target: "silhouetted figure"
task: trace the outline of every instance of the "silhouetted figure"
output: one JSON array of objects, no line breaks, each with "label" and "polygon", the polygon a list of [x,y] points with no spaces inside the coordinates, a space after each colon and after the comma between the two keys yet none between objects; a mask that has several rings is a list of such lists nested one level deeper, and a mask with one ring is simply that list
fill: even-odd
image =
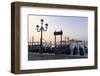
[{"label": "silhouetted figure", "polygon": [[78,48],[75,44],[75,47],[73,49],[73,55],[77,55],[78,53]]}]

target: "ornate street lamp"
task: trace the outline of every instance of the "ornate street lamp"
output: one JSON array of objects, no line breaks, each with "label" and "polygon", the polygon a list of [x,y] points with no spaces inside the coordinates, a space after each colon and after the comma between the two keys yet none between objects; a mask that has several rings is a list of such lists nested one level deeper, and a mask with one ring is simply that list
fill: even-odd
[{"label": "ornate street lamp", "polygon": [[39,20],[41,21],[41,26],[37,25],[36,26],[37,32],[41,32],[40,44],[41,50],[42,52],[43,42],[42,44],[43,35],[43,31],[47,31],[48,27],[48,24],[46,22],[45,27],[44,29],[43,24],[44,20],[43,19]]}]

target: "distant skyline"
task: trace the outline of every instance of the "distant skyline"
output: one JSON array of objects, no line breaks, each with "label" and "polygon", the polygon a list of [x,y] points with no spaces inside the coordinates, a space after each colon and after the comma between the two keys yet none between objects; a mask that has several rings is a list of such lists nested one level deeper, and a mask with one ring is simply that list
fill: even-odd
[{"label": "distant skyline", "polygon": [[[65,37],[69,37],[70,39],[74,38],[72,39],[84,40],[88,40],[88,17],[84,17],[72,16],[49,16],[45,15],[47,16],[41,15],[29,15],[28,18],[28,42],[32,41],[32,36],[34,36],[34,40],[35,42],[39,42],[40,40],[40,32],[37,32],[36,28],[36,24],[37,25],[41,26],[41,21],[39,20],[44,19],[44,25],[43,25],[45,28],[45,23],[48,23],[48,28],[46,32],[43,32],[43,41],[49,42],[51,42],[49,41],[54,42],[54,34],[53,36],[54,31],[61,31],[62,29],[63,33],[63,37],[62,38],[64,41]],[[57,41],[60,41],[60,37],[57,36]]]}]

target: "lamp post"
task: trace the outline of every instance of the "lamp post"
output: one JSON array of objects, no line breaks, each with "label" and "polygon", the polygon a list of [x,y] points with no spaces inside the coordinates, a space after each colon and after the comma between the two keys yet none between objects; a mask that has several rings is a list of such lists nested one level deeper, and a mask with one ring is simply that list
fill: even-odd
[{"label": "lamp post", "polygon": [[42,41],[43,37],[43,31],[47,31],[48,27],[48,24],[46,22],[45,27],[44,29],[43,24],[44,20],[43,19],[39,20],[41,21],[41,26],[37,25],[36,26],[37,32],[41,32],[40,44],[41,50],[42,52],[43,43]]}]

